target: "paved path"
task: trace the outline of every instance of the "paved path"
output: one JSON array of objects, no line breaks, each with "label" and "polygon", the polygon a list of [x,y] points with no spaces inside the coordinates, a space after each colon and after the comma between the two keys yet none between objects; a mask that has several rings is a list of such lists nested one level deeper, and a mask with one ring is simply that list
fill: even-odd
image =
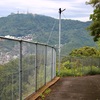
[{"label": "paved path", "polygon": [[94,75],[96,76],[92,76],[78,77],[69,77],[61,78],[56,84],[51,87],[52,91],[51,93],[46,96],[45,100],[100,100],[100,75]]}]

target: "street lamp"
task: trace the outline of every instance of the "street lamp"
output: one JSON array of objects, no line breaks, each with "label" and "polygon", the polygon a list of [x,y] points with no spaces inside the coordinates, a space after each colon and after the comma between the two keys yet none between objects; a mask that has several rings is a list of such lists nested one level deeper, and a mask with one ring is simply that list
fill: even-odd
[{"label": "street lamp", "polygon": [[60,59],[61,46],[61,13],[66,9],[61,10],[63,9],[59,8],[59,59],[58,72],[59,76],[60,74],[60,61],[61,57]]}]

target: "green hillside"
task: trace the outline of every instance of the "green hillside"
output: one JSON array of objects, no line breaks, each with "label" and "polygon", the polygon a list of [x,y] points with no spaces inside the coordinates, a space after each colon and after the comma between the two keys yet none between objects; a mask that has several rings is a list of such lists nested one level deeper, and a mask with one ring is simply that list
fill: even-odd
[{"label": "green hillside", "polygon": [[[50,39],[48,43],[48,44],[53,45],[58,45],[59,29],[58,30],[59,21],[60,20],[56,19],[46,16],[41,15],[25,14],[12,14],[6,17],[1,17],[0,20],[0,34],[1,36],[10,35],[17,37],[25,36],[29,34],[32,34],[33,36],[33,41],[41,42],[43,43],[47,43],[48,40],[50,35]],[[72,49],[84,46],[95,46],[95,43],[94,43],[92,38],[88,33],[86,30],[87,26],[89,26],[91,22],[83,22],[72,20],[62,19],[62,29],[61,38],[62,50],[62,54],[68,54]]]}]

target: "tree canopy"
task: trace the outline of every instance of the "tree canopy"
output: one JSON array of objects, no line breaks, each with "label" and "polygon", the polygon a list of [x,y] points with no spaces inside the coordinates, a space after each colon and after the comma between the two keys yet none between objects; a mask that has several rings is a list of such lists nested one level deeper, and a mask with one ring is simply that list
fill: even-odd
[{"label": "tree canopy", "polygon": [[91,0],[88,2],[86,3],[92,5],[94,9],[93,14],[90,15],[90,19],[92,20],[92,24],[88,27],[88,30],[90,30],[91,35],[94,36],[94,41],[98,41],[98,38],[100,38],[100,0]]},{"label": "tree canopy", "polygon": [[81,57],[79,56],[84,57],[99,57],[100,55],[100,54],[99,50],[96,49],[92,47],[86,46],[78,49],[73,50],[70,54],[70,56],[74,56]]}]

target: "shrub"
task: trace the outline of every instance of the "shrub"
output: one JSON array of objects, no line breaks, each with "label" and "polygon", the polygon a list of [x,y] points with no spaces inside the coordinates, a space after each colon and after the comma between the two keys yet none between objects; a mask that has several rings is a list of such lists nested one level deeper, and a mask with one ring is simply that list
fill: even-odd
[{"label": "shrub", "polygon": [[63,67],[68,68],[66,69],[71,69],[71,63],[68,61],[67,61],[63,63]]}]

